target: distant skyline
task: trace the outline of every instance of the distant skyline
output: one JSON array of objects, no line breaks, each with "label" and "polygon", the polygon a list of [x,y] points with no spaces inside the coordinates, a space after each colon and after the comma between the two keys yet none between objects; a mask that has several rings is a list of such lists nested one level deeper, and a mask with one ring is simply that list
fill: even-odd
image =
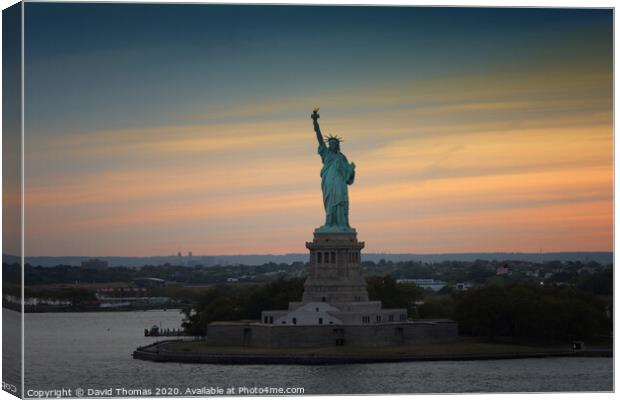
[{"label": "distant skyline", "polygon": [[350,189],[350,221],[370,252],[416,253],[607,251],[613,250],[612,10],[384,7],[350,7],[25,3],[25,255],[151,256],[190,250],[197,255],[301,253],[314,228],[324,223],[319,173],[321,165],[309,115],[313,108],[320,105],[322,131],[344,137],[343,151],[357,166],[356,182]]}]

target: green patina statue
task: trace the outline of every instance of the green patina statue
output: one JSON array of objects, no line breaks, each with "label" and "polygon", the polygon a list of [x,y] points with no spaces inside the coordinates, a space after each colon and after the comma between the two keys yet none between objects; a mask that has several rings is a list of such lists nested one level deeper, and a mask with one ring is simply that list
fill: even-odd
[{"label": "green patina statue", "polygon": [[[318,149],[318,153],[321,157],[323,165],[320,175],[322,179],[321,184],[323,196],[323,201],[326,214],[325,224],[314,231],[320,233],[356,232],[349,226],[348,215],[349,206],[347,185],[353,184],[355,176],[355,163],[349,163],[345,155],[340,152],[340,142],[343,140],[338,137],[330,135],[325,139],[321,133],[318,121],[319,117],[318,108],[313,111],[311,116],[319,145]],[[324,145],[326,141],[328,146]]]}]

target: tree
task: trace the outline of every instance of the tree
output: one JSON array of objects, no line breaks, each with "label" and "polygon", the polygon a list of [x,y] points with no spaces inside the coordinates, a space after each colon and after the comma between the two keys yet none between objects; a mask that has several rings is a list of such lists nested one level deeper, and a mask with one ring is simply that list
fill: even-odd
[{"label": "tree", "polygon": [[382,302],[383,307],[388,308],[406,308],[410,317],[415,316],[415,301],[423,296],[423,290],[411,283],[405,284],[398,284],[390,275],[384,276],[370,276],[366,278],[367,288],[370,300],[378,300]]},{"label": "tree", "polygon": [[533,285],[509,284],[503,287],[495,285],[487,285],[455,295],[456,306],[454,316],[462,333],[486,337],[492,341],[500,336],[508,336],[519,339],[537,340],[548,342],[561,342],[587,339],[598,333],[607,332],[611,329],[605,317],[604,305],[588,293],[571,288],[542,287]]}]

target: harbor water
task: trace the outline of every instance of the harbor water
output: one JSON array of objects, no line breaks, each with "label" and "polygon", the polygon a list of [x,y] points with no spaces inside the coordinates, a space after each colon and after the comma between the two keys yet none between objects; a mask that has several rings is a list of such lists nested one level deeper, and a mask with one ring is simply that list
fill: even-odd
[{"label": "harbor water", "polygon": [[[72,389],[108,390],[102,393],[138,395],[164,389],[168,395],[208,394],[210,388],[303,388],[305,394],[451,393],[488,392],[613,391],[613,358],[554,358],[478,361],[446,361],[315,366],[273,365],[225,365],[162,363],[134,360],[131,355],[136,347],[153,342],[154,338],[144,337],[144,329],[156,324],[166,328],[179,328],[182,317],[178,310],[153,311],[25,314],[25,388],[27,397],[29,391]],[[4,310],[3,323],[19,324],[19,313]]]}]

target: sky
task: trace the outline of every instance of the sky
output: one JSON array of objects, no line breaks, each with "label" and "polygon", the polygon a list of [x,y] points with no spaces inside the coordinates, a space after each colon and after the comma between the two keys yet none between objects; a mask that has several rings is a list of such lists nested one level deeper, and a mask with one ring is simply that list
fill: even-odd
[{"label": "sky", "polygon": [[321,163],[310,117],[312,109],[320,105],[322,133],[343,136],[342,150],[356,165],[356,182],[349,187],[350,221],[369,252],[393,253],[611,251],[613,220],[612,10],[271,6],[27,3],[25,9],[25,247],[27,256],[60,255],[123,256],[165,255],[190,251],[198,255],[303,253],[314,229],[325,221],[319,177]]}]

